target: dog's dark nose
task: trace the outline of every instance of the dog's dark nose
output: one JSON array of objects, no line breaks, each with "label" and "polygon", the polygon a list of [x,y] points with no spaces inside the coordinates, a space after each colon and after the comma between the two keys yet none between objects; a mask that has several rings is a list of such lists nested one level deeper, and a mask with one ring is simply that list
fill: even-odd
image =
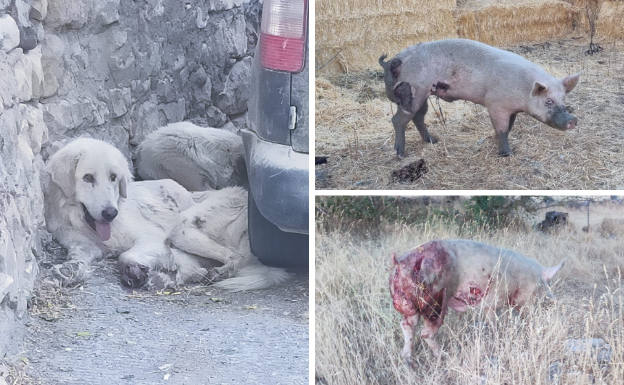
[{"label": "dog's dark nose", "polygon": [[103,219],[109,222],[110,222],[117,216],[118,212],[118,210],[112,207],[108,207],[104,209],[101,214]]}]

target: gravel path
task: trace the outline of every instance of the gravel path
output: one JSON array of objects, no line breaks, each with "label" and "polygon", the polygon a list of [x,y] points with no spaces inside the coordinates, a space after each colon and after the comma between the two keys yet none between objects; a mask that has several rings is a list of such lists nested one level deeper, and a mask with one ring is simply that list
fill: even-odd
[{"label": "gravel path", "polygon": [[117,279],[114,260],[100,261],[93,275],[82,288],[40,291],[31,309],[22,356],[28,360],[27,374],[41,384],[291,384],[308,384],[308,273],[296,273],[292,280],[282,286],[258,292],[229,293],[208,287],[187,288],[178,292],[163,292],[129,291],[121,287]]}]

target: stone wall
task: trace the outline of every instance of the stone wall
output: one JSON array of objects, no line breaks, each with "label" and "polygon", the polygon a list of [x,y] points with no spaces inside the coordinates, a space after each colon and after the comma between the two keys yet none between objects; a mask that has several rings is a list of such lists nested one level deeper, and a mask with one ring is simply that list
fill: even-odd
[{"label": "stone wall", "polygon": [[44,22],[45,35],[42,39],[42,58],[44,73],[43,104],[45,121],[51,131],[51,140],[85,133],[111,141],[129,152],[151,131],[170,122],[190,120],[216,127],[244,124],[251,55],[257,39],[256,31],[260,6],[257,1],[243,4],[242,0],[178,1],[154,0],[50,0]]},{"label": "stone wall", "polygon": [[0,359],[6,350],[13,351],[21,337],[20,321],[26,313],[26,302],[32,289],[37,272],[36,254],[40,248],[38,236],[43,226],[43,200],[39,180],[39,171],[43,165],[41,154],[42,145],[47,139],[47,129],[44,123],[43,110],[39,100],[43,86],[41,59],[41,48],[37,47],[26,52],[22,48],[25,37],[20,38],[19,18],[15,5],[0,1],[0,7],[13,14],[0,16],[0,225]]},{"label": "stone wall", "polygon": [[232,130],[245,124],[251,57],[256,44],[261,4],[259,0],[0,0],[0,359],[21,337],[19,325],[26,312],[26,302],[31,292],[37,272],[36,255],[41,252],[40,238],[44,232],[43,201],[39,178],[44,160],[64,141],[72,137],[86,135],[110,141],[131,157],[135,146],[149,133],[164,124],[184,120]]}]

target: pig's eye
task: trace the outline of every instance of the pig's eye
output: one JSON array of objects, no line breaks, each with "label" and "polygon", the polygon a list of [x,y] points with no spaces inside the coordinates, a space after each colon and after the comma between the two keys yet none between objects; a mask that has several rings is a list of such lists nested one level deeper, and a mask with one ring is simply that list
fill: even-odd
[{"label": "pig's eye", "polygon": [[545,103],[547,106],[551,106],[555,103],[554,102],[552,99],[548,98],[547,98],[545,102]]},{"label": "pig's eye", "polygon": [[95,181],[95,179],[93,175],[91,174],[85,174],[83,177],[83,181],[93,184]]},{"label": "pig's eye", "polygon": [[115,182],[116,178],[117,180],[117,175],[113,173],[110,176],[110,180],[113,182]]}]

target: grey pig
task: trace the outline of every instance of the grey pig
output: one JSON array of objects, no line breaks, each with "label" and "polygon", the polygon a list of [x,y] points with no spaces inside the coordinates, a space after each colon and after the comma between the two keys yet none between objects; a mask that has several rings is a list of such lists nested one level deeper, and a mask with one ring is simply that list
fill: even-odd
[{"label": "grey pig", "polygon": [[565,97],[577,84],[580,74],[571,75],[561,79],[556,79],[539,66],[516,54],[468,39],[450,39],[423,43],[404,49],[391,60],[385,62],[386,54],[379,57],[379,63],[384,69],[384,81],[388,98],[399,106],[392,120],[395,131],[395,150],[400,157],[405,155],[405,127],[412,119],[424,142],[436,143],[437,139],[430,135],[424,122],[424,117],[427,111],[427,99],[429,95],[435,95],[448,102],[460,99],[483,105],[487,108],[497,136],[499,156],[511,156],[508,136],[518,112],[525,112],[542,122],[560,130],[567,130],[575,128],[577,121],[576,117],[568,113],[564,101]]},{"label": "grey pig", "polygon": [[551,297],[548,283],[563,265],[563,261],[553,267],[544,267],[535,260],[512,251],[469,240],[434,240],[421,245],[398,257],[393,253],[393,268],[389,281],[390,291],[395,309],[403,315],[401,326],[404,337],[404,345],[401,356],[410,364],[413,341],[413,330],[420,316],[425,322],[420,334],[436,356],[440,356],[440,348],[435,340],[435,336],[444,319],[449,307],[461,313],[474,306],[482,305],[486,315],[491,319],[495,310],[502,306],[521,307],[541,292]]}]

